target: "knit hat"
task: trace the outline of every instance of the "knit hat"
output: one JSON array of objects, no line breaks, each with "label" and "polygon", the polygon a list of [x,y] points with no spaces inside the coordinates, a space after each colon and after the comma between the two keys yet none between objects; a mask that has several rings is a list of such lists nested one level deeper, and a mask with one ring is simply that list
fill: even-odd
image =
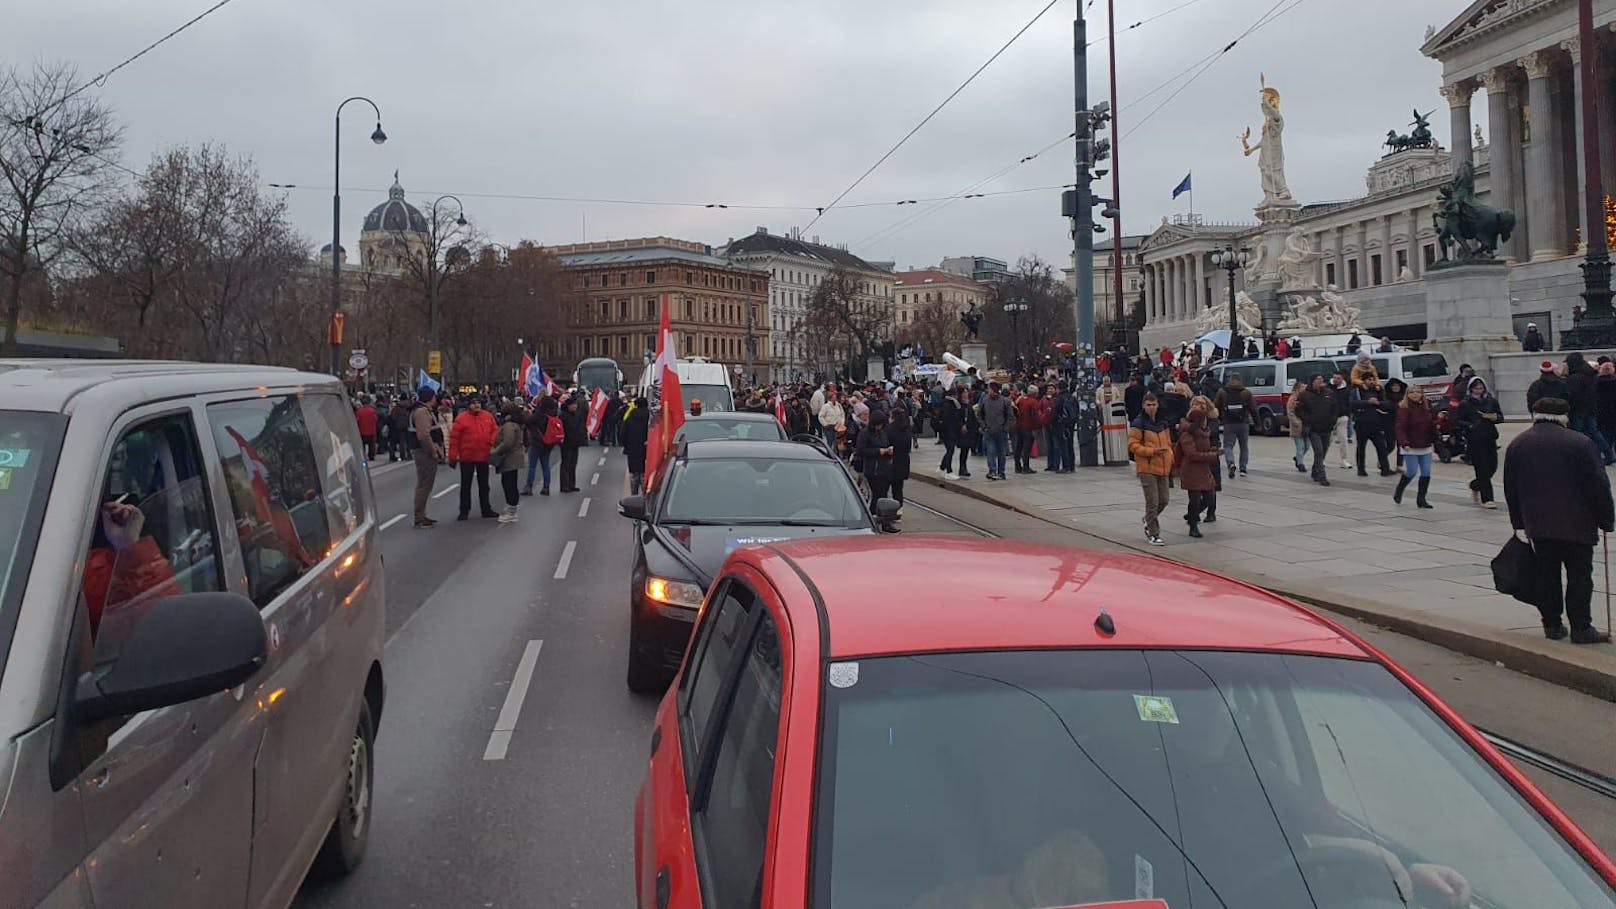
[{"label": "knit hat", "polygon": [[1553,373],[1555,370],[1555,364],[1550,361],[1545,360],[1540,363],[1540,371],[1544,373]]}]

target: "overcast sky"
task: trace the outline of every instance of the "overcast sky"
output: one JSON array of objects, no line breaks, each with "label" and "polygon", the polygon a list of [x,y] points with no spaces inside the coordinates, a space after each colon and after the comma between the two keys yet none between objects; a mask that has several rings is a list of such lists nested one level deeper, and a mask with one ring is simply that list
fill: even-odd
[{"label": "overcast sky", "polygon": [[[373,146],[369,108],[349,104],[343,119],[344,243],[352,250],[364,213],[383,199],[396,167],[412,201],[424,208],[439,193],[461,194],[469,217],[500,243],[528,239],[547,244],[664,234],[718,245],[765,225],[778,234],[810,220],[1037,12],[1046,0],[814,0],[789,4],[754,0],[589,0],[568,3],[496,0],[459,4],[413,0],[236,0],[113,76],[100,92],[127,126],[123,162],[138,169],[162,146],[207,141],[255,156],[265,181],[301,185],[288,195],[295,224],[316,244],[329,242],[332,115],[342,97],[366,94],[380,105],[389,142]],[[1438,64],[1418,53],[1427,23],[1442,27],[1468,5],[1460,0],[1306,0],[1247,37],[1144,123],[1141,119],[1184,81],[1134,102],[1238,35],[1276,5],[1273,0],[1200,0],[1117,37],[1125,231],[1145,233],[1188,202],[1169,193],[1192,170],[1195,208],[1210,220],[1250,220],[1260,194],[1254,160],[1240,156],[1237,137],[1245,126],[1259,127],[1258,72],[1283,93],[1289,185],[1300,201],[1323,201],[1357,196],[1387,128],[1406,132],[1411,107],[1438,110],[1431,124],[1445,146],[1449,139]],[[1076,0],[1062,0],[842,204],[950,196],[1003,170],[1072,130],[1072,21]],[[929,205],[833,208],[809,232],[870,259],[923,267],[951,255],[988,255],[1012,261],[1032,251],[1063,265],[1071,248],[1056,189],[953,202],[894,230]],[[0,18],[0,61],[70,60],[92,77],[207,7],[209,0],[14,0]],[[1068,142],[976,189],[991,192],[1058,185],[1074,178]],[[798,207],[794,210],[751,210],[496,199],[475,193]],[[1117,0],[1118,29],[1181,4],[1185,0]],[[1107,43],[1090,48],[1091,99],[1107,98]],[[1106,2],[1090,3],[1090,38],[1104,38]],[[1485,123],[1485,94],[1477,93],[1477,121]]]}]

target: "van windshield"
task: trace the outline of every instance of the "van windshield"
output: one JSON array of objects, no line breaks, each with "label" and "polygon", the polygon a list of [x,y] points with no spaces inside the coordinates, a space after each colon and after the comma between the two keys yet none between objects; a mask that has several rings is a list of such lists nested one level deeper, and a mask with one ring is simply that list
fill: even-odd
[{"label": "van windshield", "polygon": [[1443,355],[1439,353],[1418,353],[1404,356],[1403,361],[1403,368],[1407,377],[1416,379],[1433,378],[1443,378],[1449,376],[1449,368]]},{"label": "van windshield", "polygon": [[0,670],[4,667],[12,618],[20,601],[32,561],[41,517],[47,500],[67,418],[57,414],[0,410]]},{"label": "van windshield", "polygon": [[681,393],[687,409],[691,401],[697,399],[702,400],[704,412],[734,411],[734,407],[731,389],[726,385],[712,385],[681,382]]}]

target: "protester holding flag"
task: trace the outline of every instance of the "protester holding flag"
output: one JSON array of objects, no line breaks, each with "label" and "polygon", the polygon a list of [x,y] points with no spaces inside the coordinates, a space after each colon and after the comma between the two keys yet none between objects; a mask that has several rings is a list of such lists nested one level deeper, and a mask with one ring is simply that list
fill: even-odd
[{"label": "protester holding flag", "polygon": [[586,424],[586,434],[588,438],[599,438],[603,427],[608,401],[606,393],[601,388],[595,388],[588,404]]}]

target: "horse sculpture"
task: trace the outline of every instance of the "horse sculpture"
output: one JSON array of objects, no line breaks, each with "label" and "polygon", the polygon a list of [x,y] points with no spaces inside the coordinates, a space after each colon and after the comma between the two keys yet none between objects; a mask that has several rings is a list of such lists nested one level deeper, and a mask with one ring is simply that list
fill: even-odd
[{"label": "horse sculpture", "polygon": [[1457,166],[1451,183],[1439,189],[1437,210],[1433,215],[1433,223],[1442,253],[1442,261],[1451,263],[1492,260],[1500,243],[1509,239],[1516,224],[1513,211],[1492,208],[1479,202],[1474,189],[1474,167],[1469,161],[1463,161]]}]

